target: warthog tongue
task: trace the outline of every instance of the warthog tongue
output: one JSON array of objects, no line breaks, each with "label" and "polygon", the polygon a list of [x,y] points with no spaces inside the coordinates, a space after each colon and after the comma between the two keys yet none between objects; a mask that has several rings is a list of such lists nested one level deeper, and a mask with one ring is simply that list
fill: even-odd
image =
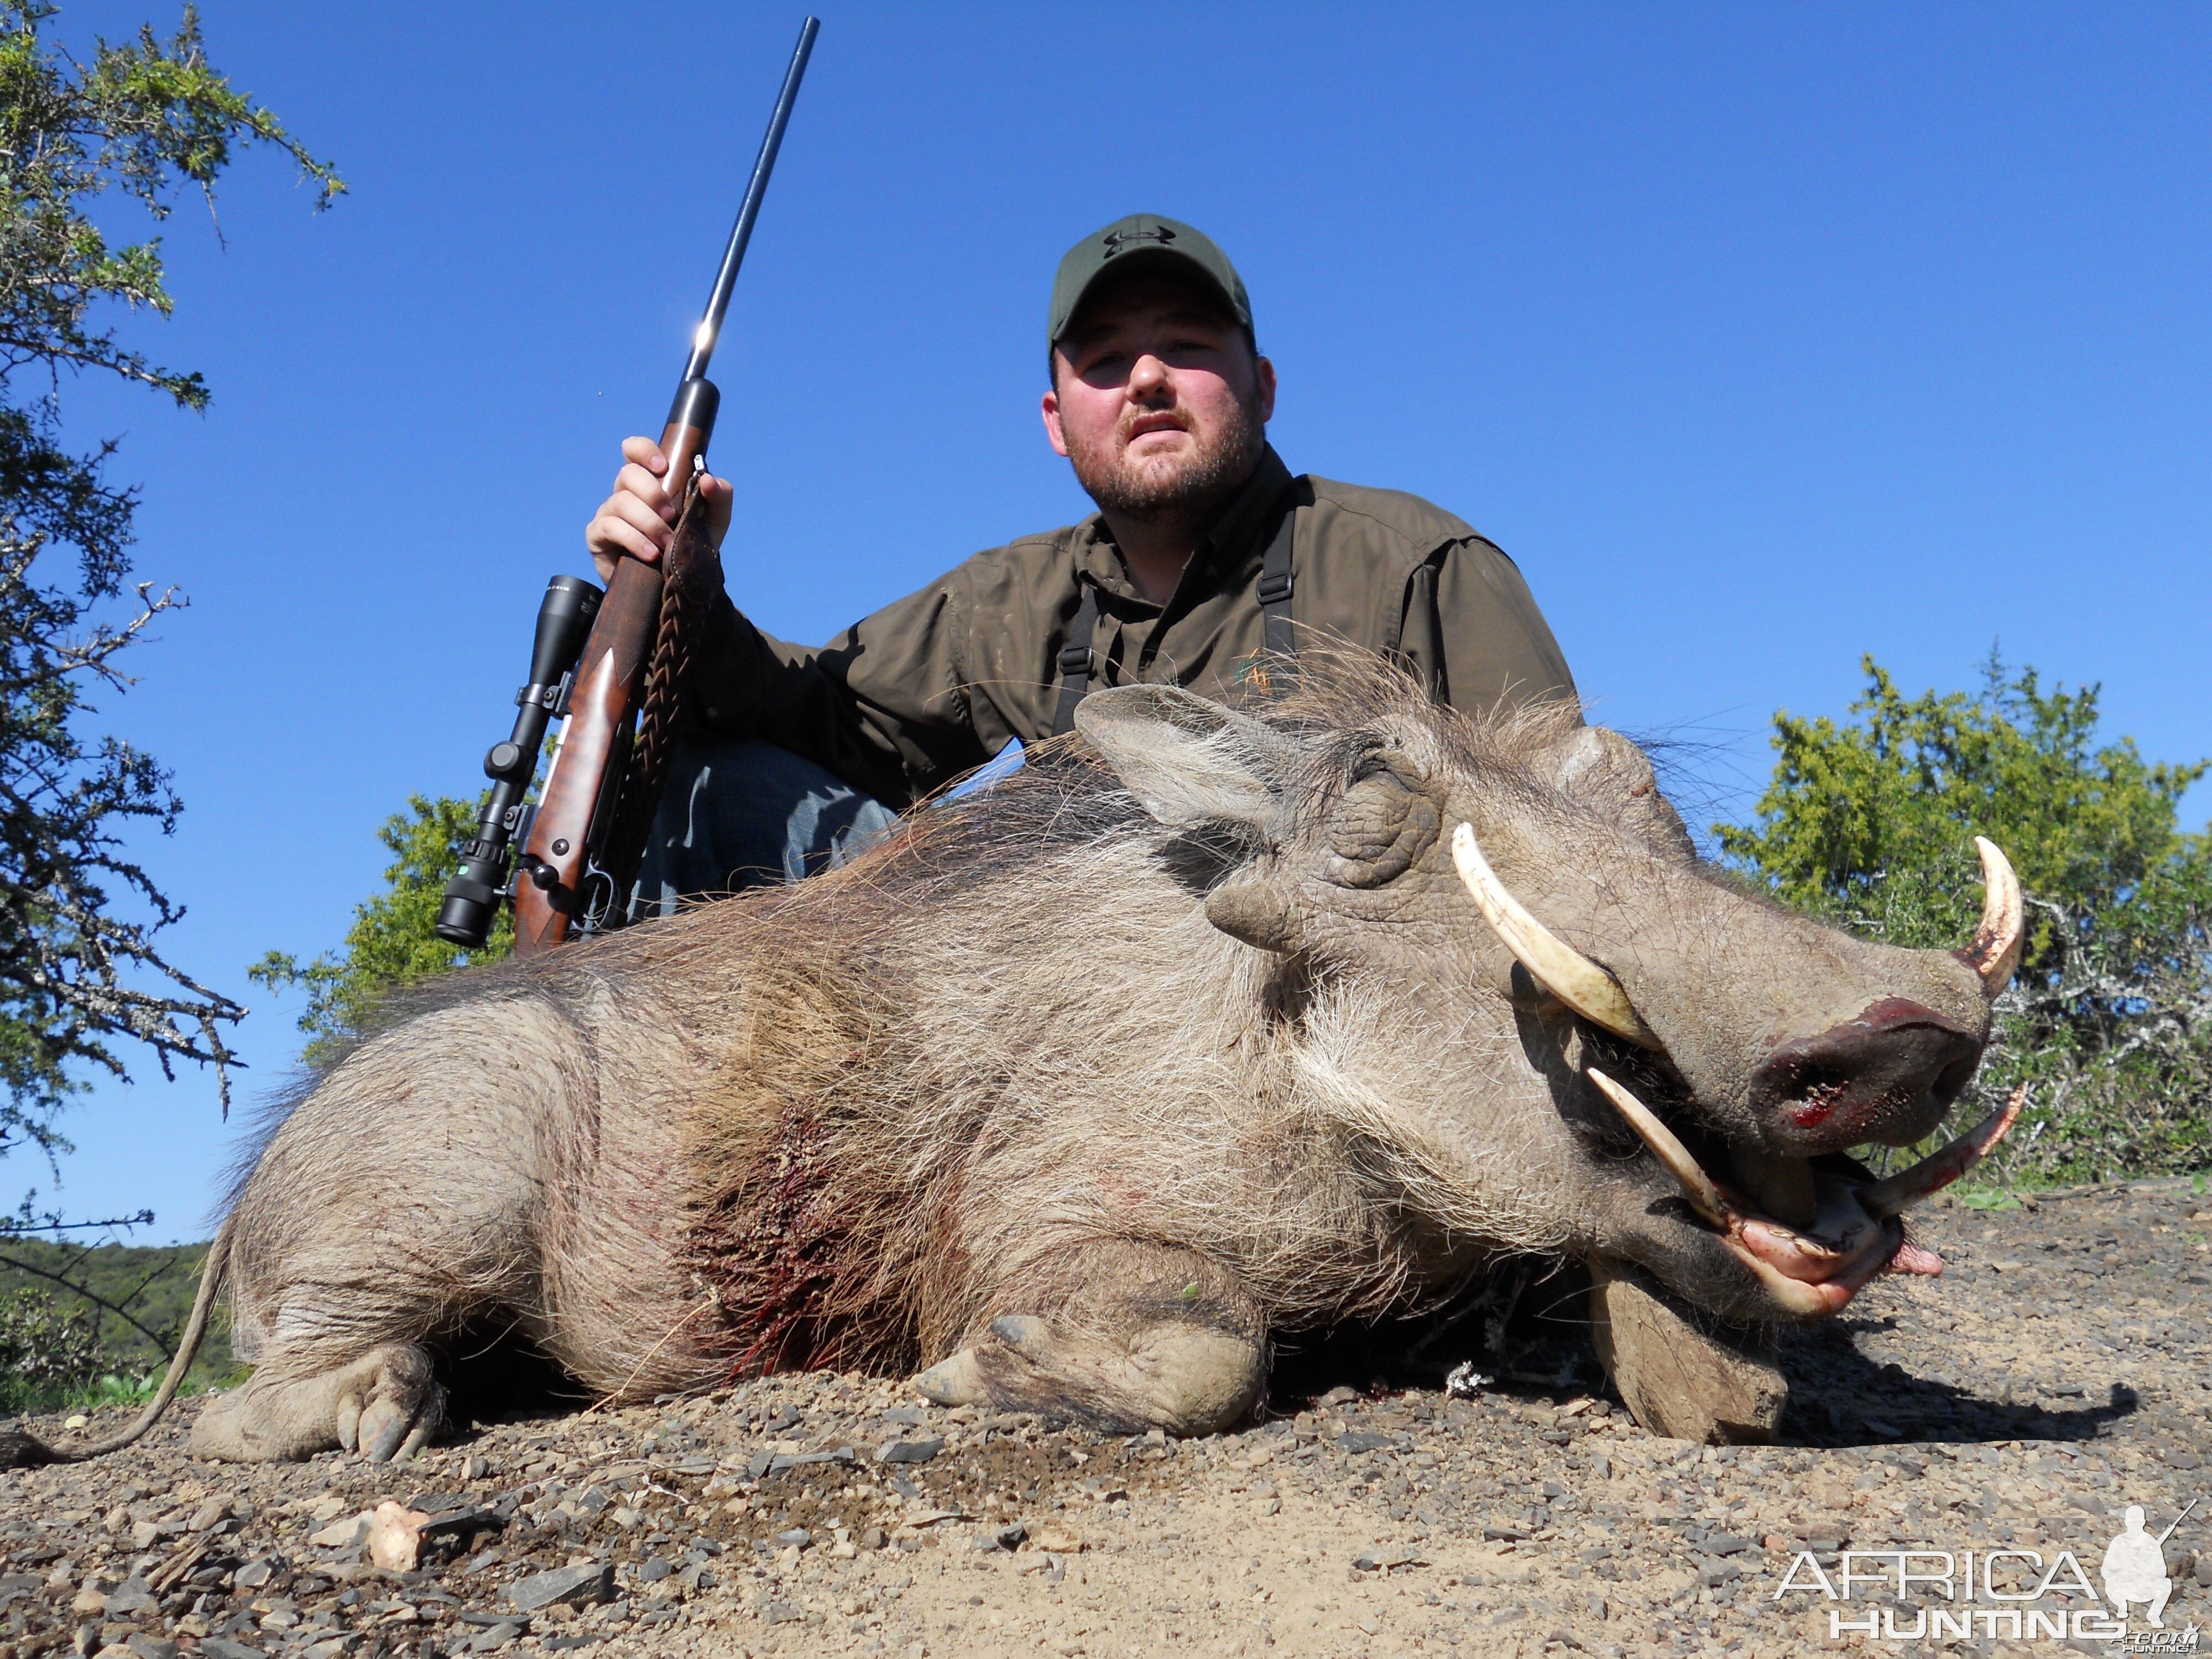
[{"label": "warthog tongue", "polygon": [[1932,1251],[1906,1243],[1893,1219],[1906,1207],[1965,1175],[2003,1138],[2016,1118],[2025,1097],[2025,1085],[2015,1089],[2005,1106],[1931,1157],[1880,1182],[1854,1184],[1815,1174],[1808,1162],[1736,1152],[1730,1157],[1738,1191],[1717,1182],[1667,1126],[1623,1086],[1591,1066],[1586,1073],[1676,1181],[1691,1207],[1717,1230],[1784,1307],[1802,1315],[1837,1312],[1867,1279],[1881,1270],[1935,1275],[1943,1265]]}]

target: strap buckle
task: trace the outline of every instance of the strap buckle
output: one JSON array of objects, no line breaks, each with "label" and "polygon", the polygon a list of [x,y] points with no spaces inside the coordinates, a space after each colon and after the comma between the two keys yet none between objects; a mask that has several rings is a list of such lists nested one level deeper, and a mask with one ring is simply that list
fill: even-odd
[{"label": "strap buckle", "polygon": [[1092,665],[1093,654],[1089,643],[1071,642],[1063,646],[1058,654],[1058,665],[1063,678],[1071,678],[1079,674],[1088,674]]},{"label": "strap buckle", "polygon": [[1255,591],[1258,603],[1264,607],[1286,602],[1291,598],[1294,586],[1292,573],[1288,570],[1264,572],[1259,580]]}]

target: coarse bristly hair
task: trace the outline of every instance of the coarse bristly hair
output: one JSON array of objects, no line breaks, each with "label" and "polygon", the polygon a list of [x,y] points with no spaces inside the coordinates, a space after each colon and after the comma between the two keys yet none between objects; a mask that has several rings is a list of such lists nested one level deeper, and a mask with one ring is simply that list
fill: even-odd
[{"label": "coarse bristly hair", "polygon": [[[846,868],[531,959],[453,975],[406,994],[278,1125],[234,1211],[235,1328],[281,1371],[315,1374],[378,1343],[437,1343],[488,1315],[510,1322],[590,1389],[625,1398],[799,1364],[899,1368],[945,1354],[992,1316],[1018,1310],[1080,1334],[1110,1334],[1119,1313],[1099,1286],[1203,1263],[1188,1285],[1229,1328],[1306,1328],[1443,1295],[1499,1255],[1565,1249],[1575,1223],[1544,1160],[1557,1162],[1558,1121],[1497,994],[1407,999],[1405,968],[1257,949],[1208,921],[1206,896],[1319,825],[1376,754],[1475,783],[1486,799],[1563,811],[1547,754],[1579,724],[1571,704],[1459,714],[1379,657],[1313,647],[1291,676],[1255,680],[1243,735],[1182,732],[1186,782],[1202,797],[1209,743],[1229,775],[1237,743],[1265,740],[1264,828],[1234,813],[1151,812],[1103,756],[1079,737],[1038,746],[1024,769],[983,794],[931,803]],[[303,1233],[297,1194],[328,1188],[347,1200]],[[1536,1091],[1534,1113],[1487,1103],[1503,1079]],[[1446,1116],[1436,1110],[1440,1055],[1455,1078]],[[376,1125],[382,1168],[362,1150],[362,1127]]]},{"label": "coarse bristly hair", "polygon": [[[1353,974],[1321,978],[1223,936],[1204,917],[1202,897],[1249,852],[1235,833],[1194,834],[1156,823],[1085,744],[1048,744],[988,794],[919,811],[890,842],[844,870],[630,935],[593,954],[588,970],[621,985],[665,987],[720,1033],[708,1076],[680,1108],[683,1140],[698,1184],[687,1198],[686,1257],[696,1286],[715,1302],[733,1365],[908,1364],[959,1336],[1011,1281],[1027,1286],[1030,1310],[1070,1310],[1086,1244],[1132,1239],[1188,1249],[1232,1271],[1280,1328],[1377,1311],[1411,1296],[1416,1231],[1495,1249],[1556,1249],[1563,1237],[1558,1205],[1504,1177],[1471,1186],[1461,1164],[1395,1108],[1390,1066],[1414,1066],[1434,1046],[1378,984]],[[1409,678],[1376,659],[1321,653],[1290,689],[1253,710],[1298,742],[1305,769],[1291,794],[1322,799],[1382,737],[1458,767],[1497,766],[1553,739],[1575,717],[1557,707],[1470,720],[1433,707]],[[1510,1170],[1516,1148],[1498,1144],[1494,1169]]]}]

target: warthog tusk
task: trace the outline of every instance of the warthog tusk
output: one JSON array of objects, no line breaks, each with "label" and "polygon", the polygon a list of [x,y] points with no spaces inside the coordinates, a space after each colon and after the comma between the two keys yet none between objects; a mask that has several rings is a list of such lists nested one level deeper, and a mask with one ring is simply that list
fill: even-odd
[{"label": "warthog tusk", "polygon": [[1517,961],[1542,986],[1573,1012],[1618,1036],[1651,1049],[1662,1047],[1657,1037],[1638,1015],[1625,989],[1612,975],[1571,948],[1547,929],[1505,889],[1481,853],[1470,824],[1463,823],[1454,832],[1451,847],[1456,869],[1486,921]]},{"label": "warthog tusk", "polygon": [[1664,1168],[1674,1176],[1693,1210],[1717,1227],[1727,1231],[1731,1225],[1731,1208],[1707,1173],[1674,1133],[1626,1089],[1593,1066],[1586,1073],[1624,1117]]},{"label": "warthog tusk", "polygon": [[2016,1085],[2004,1106],[1946,1146],[1905,1170],[1857,1189],[1856,1199],[1869,1216],[1879,1221],[1898,1214],[1909,1206],[1953,1182],[1975,1166],[2010,1130],[2024,1103],[2027,1085]]},{"label": "warthog tusk", "polygon": [[1980,975],[1986,996],[1993,1000],[2005,989],[2017,969],[2024,941],[2024,909],[2021,886],[2016,875],[2003,853],[1992,842],[1978,836],[1974,841],[1980,860],[1985,890],[1984,914],[1969,945],[1958,954]]}]

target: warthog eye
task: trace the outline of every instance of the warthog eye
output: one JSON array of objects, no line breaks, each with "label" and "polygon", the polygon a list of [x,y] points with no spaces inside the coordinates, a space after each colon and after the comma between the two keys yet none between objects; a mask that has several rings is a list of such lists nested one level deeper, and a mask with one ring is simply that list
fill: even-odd
[{"label": "warthog eye", "polygon": [[1436,804],[1425,793],[1412,788],[1384,763],[1354,781],[1346,791],[1327,830],[1330,855],[1323,861],[1326,876],[1340,885],[1355,888],[1379,887],[1403,872],[1437,840],[1441,821]]}]

